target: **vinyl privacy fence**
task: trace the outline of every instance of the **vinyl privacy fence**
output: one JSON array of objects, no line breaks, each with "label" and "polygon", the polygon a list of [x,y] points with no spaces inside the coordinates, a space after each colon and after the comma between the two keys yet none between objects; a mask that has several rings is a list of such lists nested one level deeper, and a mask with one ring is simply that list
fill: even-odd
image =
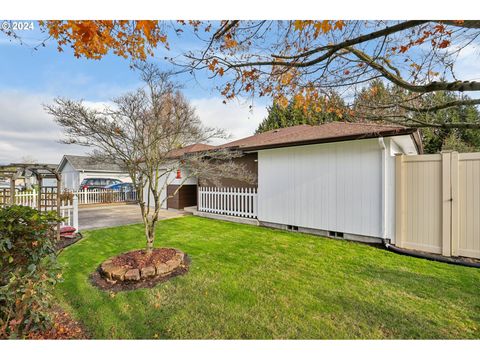
[{"label": "vinyl privacy fence", "polygon": [[396,244],[400,247],[450,256],[460,256],[480,258],[480,153],[468,153],[445,152],[433,155],[396,156]]},{"label": "vinyl privacy fence", "polygon": [[253,218],[257,217],[257,188],[234,188],[198,187],[198,210],[201,211],[219,214],[234,216]]}]

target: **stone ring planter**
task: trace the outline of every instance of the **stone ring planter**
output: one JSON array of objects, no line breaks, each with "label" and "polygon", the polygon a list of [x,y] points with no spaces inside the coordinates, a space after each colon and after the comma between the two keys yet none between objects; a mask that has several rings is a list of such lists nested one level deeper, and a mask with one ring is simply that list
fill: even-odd
[{"label": "stone ring planter", "polygon": [[133,251],[107,260],[102,263],[99,268],[99,272],[102,277],[110,283],[125,282],[138,282],[153,278],[162,278],[170,275],[180,269],[185,268],[185,254],[179,250],[162,248],[163,249],[154,249],[153,254],[149,257],[144,250]]}]

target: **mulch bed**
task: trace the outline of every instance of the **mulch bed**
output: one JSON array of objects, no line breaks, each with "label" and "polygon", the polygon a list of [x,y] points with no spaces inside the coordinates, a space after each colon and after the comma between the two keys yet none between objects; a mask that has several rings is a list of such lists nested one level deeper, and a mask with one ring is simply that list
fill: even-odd
[{"label": "mulch bed", "polygon": [[118,256],[112,259],[112,263],[115,265],[120,266],[127,268],[143,268],[149,266],[153,266],[157,263],[164,263],[173,258],[176,253],[175,249],[167,248],[156,248],[158,249],[153,249],[151,254],[147,256],[147,252],[144,250],[138,250],[129,252]]},{"label": "mulch bed", "polygon": [[59,307],[57,306],[52,309],[53,324],[52,328],[46,331],[42,332],[37,332],[31,333],[25,338],[33,340],[52,339],[64,340],[71,339],[88,339],[89,337],[87,332],[85,328],[79,322],[74,320],[69,314]]},{"label": "mulch bed", "polygon": [[77,242],[82,239],[82,235],[80,233],[76,233],[76,236],[74,237],[61,237],[59,242],[56,243],[56,250],[59,251],[60,251],[69,246]]},{"label": "mulch bed", "polygon": [[[185,274],[188,272],[191,261],[187,254],[186,254],[182,265],[169,274],[160,276],[159,275],[136,281],[126,281],[113,283],[105,279],[102,275],[100,269],[100,265],[89,277],[90,281],[93,285],[101,290],[113,293],[124,291],[130,291],[145,288],[152,288],[161,283],[167,281],[171,278]],[[131,257],[127,254],[144,252],[141,250],[120,255],[117,259],[124,255],[128,255],[122,259],[124,259],[126,266],[133,266],[128,264],[133,264],[135,257]],[[158,259],[162,256],[166,256],[163,258],[169,260],[174,254],[163,252],[158,252],[157,256],[152,254],[150,261],[154,261],[154,259]],[[150,263],[148,260],[141,260],[137,259],[141,265],[145,261],[144,265],[148,266]],[[157,249],[160,250],[171,250],[176,251],[173,249]],[[121,263],[117,263],[119,266]]]}]

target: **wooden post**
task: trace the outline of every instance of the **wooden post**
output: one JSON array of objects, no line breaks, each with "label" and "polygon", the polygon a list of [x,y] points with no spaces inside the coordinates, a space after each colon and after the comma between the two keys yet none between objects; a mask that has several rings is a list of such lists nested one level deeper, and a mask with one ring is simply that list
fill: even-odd
[{"label": "wooden post", "polygon": [[447,256],[451,256],[451,211],[452,203],[451,180],[451,152],[441,152],[442,160],[442,226],[442,255]]},{"label": "wooden post", "polygon": [[[60,194],[61,189],[61,185],[60,180],[62,179],[57,176],[56,181],[57,184],[56,189],[56,207],[57,215],[60,216],[61,202],[61,192]],[[60,240],[60,223],[58,223],[57,226],[57,242],[61,241]],[[65,202],[68,203],[68,201]]]},{"label": "wooden post", "polygon": [[406,208],[405,199],[405,174],[404,155],[396,155],[395,160],[395,242],[396,246],[401,247],[404,241],[405,231],[405,206]]},{"label": "wooden post", "polygon": [[460,238],[459,227],[459,186],[459,156],[458,152],[452,152],[451,155],[451,215],[451,256],[458,256],[459,238]]},{"label": "wooden post", "polygon": [[41,211],[42,192],[42,180],[41,176],[37,175],[38,189],[38,194],[37,207],[38,211]]},{"label": "wooden post", "polygon": [[13,205],[15,204],[15,185],[15,177],[12,177],[10,180],[10,204]]}]

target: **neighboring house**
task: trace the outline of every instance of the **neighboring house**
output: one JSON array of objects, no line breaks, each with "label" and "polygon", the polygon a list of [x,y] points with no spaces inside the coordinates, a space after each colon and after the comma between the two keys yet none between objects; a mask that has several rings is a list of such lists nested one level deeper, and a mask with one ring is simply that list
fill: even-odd
[{"label": "neighboring house", "polygon": [[[333,122],[316,126],[302,125],[270,131],[231,142],[217,147],[240,150],[245,156],[234,160],[244,162],[251,171],[257,174],[258,182],[254,184],[244,184],[237,181],[221,181],[225,187],[257,187],[256,216],[261,225],[295,230],[355,240],[380,242],[382,238],[394,241],[395,227],[395,176],[395,154],[405,154],[409,155],[422,153],[421,139],[417,130],[405,127],[363,123],[351,123]],[[190,185],[209,186],[211,191],[213,185],[199,179],[191,179]],[[178,155],[201,150],[185,147]],[[196,194],[185,203],[196,202]]]},{"label": "neighboring house", "polygon": [[124,182],[131,182],[128,172],[127,172],[121,168],[117,164],[95,161],[91,158],[87,156],[68,155],[64,155],[57,169],[62,174],[62,189],[78,190],[81,183],[85,178],[107,178],[118,179]]}]

